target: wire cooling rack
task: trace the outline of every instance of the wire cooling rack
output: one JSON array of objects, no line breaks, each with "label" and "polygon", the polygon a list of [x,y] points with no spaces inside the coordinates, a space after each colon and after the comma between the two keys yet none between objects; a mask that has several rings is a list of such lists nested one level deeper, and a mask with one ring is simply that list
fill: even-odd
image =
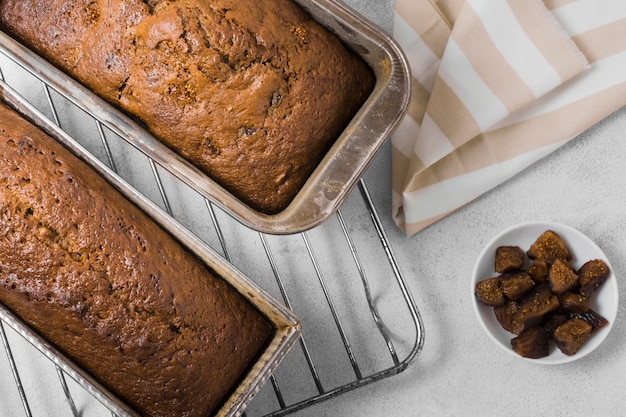
[{"label": "wire cooling rack", "polygon": [[[246,416],[279,416],[288,414],[362,386],[382,380],[404,371],[420,353],[424,339],[423,326],[418,309],[409,291],[365,182],[361,181],[334,217],[312,230],[295,235],[275,236],[255,232],[243,226],[176,178],[113,132],[110,128],[57,91],[41,76],[18,63],[5,51],[0,56],[0,78],[74,138],[136,189],[153,201],[302,318],[302,339],[248,407]],[[80,416],[113,414],[80,386],[0,320],[0,349],[5,353],[0,358],[0,415],[69,415]]]}]

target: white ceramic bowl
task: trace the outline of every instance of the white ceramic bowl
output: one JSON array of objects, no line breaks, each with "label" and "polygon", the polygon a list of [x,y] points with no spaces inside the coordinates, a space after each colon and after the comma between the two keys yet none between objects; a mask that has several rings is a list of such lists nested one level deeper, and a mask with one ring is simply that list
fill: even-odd
[{"label": "white ceramic bowl", "polygon": [[[609,333],[614,323],[618,308],[618,290],[617,281],[612,266],[603,251],[591,240],[581,232],[569,226],[553,222],[539,221],[520,223],[505,230],[493,238],[485,247],[480,254],[474,267],[471,280],[471,295],[474,309],[482,326],[491,339],[506,351],[522,359],[542,364],[559,364],[569,362],[583,357],[591,352],[600,345]],[[511,347],[510,341],[515,335],[503,329],[496,319],[492,308],[481,304],[474,295],[475,286],[477,282],[498,275],[494,269],[494,264],[496,248],[503,245],[518,246],[525,252],[529,247],[542,233],[548,229],[552,230],[561,236],[572,252],[572,266],[577,269],[588,260],[601,259],[606,263],[610,270],[610,275],[600,289],[591,298],[591,308],[609,321],[607,325],[595,332],[590,339],[583,344],[577,353],[571,356],[565,355],[551,342],[550,352],[548,356],[538,359],[530,359],[519,356]]]}]

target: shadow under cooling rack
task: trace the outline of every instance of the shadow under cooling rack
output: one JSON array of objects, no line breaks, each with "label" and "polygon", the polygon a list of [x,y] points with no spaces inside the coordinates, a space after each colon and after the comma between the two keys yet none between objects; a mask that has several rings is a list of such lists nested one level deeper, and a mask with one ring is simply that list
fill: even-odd
[{"label": "shadow under cooling rack", "polygon": [[[273,416],[284,415],[404,371],[420,353],[424,340],[423,326],[418,309],[408,289],[366,185],[363,179],[333,218],[312,230],[294,235],[276,236],[255,232],[243,226],[176,178],[113,132],[110,128],[59,93],[40,76],[22,66],[6,54],[0,54],[0,68],[2,80],[136,189],[158,205],[263,288],[282,301],[302,319],[302,339],[247,408],[246,416]],[[108,410],[7,325],[0,321],[0,349],[6,353],[0,356],[0,415],[65,415],[86,416],[112,415]]]}]

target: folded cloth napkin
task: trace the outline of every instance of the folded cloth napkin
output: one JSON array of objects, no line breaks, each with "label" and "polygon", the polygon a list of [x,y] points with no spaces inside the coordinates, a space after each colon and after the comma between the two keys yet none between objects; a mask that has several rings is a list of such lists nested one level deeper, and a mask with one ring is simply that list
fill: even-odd
[{"label": "folded cloth napkin", "polygon": [[392,138],[393,216],[396,224],[408,234],[416,233],[459,208],[524,169],[626,104],[626,0],[397,0],[393,35],[405,52],[411,67],[413,79],[409,111]]}]

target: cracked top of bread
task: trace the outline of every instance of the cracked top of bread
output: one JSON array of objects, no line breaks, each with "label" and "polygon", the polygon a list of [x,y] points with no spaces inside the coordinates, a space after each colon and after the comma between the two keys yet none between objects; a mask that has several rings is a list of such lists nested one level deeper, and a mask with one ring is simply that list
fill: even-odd
[{"label": "cracked top of bread", "polygon": [[136,119],[163,143],[204,172],[253,209],[268,214],[280,212],[287,206],[370,93],[374,82],[373,74],[364,62],[290,0],[1,0],[0,5],[0,24],[3,29],[108,101]]},{"label": "cracked top of bread", "polygon": [[48,341],[143,416],[207,416],[220,404],[259,356],[274,331],[270,323],[240,294],[208,268],[140,210],[65,148],[4,105],[0,103],[0,301]]}]

